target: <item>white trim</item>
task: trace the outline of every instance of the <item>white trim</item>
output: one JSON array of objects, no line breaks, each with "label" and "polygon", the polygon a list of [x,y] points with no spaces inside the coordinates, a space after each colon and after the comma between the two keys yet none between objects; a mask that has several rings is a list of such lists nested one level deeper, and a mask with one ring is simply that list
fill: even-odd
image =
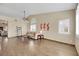
[{"label": "white trim", "polygon": [[[70,19],[66,19],[64,20],[60,20],[58,26],[58,32],[61,34],[70,34]],[[68,29],[68,32],[65,32],[64,29],[66,25]]]}]

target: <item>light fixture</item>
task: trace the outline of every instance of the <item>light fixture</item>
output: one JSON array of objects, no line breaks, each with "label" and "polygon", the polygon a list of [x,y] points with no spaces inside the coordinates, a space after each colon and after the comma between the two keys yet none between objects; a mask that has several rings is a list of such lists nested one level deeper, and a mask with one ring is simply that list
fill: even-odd
[{"label": "light fixture", "polygon": [[23,20],[26,20],[25,15],[26,11],[24,9],[24,15]]},{"label": "light fixture", "polygon": [[27,9],[27,15],[25,10],[24,9],[23,14],[23,20],[27,20],[28,22],[27,18],[29,15],[28,11],[29,12]]}]

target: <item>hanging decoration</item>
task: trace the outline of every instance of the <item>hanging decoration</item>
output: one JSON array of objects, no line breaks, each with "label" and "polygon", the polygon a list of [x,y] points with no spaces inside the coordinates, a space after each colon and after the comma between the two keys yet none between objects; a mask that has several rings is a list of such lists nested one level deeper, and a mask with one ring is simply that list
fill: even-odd
[{"label": "hanging decoration", "polygon": [[46,31],[46,30],[49,31],[49,23],[41,23],[40,25],[40,29]]},{"label": "hanging decoration", "polygon": [[40,24],[40,28],[42,31],[43,27],[42,29],[42,24]]},{"label": "hanging decoration", "polygon": [[49,22],[47,25],[47,30],[49,30]]},{"label": "hanging decoration", "polygon": [[46,27],[46,23],[44,23],[43,28],[45,32]]}]

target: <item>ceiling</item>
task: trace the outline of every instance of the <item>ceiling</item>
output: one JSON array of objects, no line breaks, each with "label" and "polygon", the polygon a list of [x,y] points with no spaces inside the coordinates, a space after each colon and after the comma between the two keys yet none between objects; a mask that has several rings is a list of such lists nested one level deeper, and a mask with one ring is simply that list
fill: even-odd
[{"label": "ceiling", "polygon": [[77,5],[76,3],[0,3],[0,15],[2,16],[6,16],[15,17],[22,18],[24,15],[24,9],[26,11],[25,15],[27,16],[32,15],[43,13],[52,12],[54,12],[66,10],[75,9]]}]

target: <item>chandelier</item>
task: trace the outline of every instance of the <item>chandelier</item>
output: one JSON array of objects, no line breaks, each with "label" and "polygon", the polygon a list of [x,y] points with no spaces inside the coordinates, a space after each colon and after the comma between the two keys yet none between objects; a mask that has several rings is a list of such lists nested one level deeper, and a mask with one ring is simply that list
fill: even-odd
[{"label": "chandelier", "polygon": [[24,15],[23,20],[26,20],[25,14],[26,12],[24,9]]}]

